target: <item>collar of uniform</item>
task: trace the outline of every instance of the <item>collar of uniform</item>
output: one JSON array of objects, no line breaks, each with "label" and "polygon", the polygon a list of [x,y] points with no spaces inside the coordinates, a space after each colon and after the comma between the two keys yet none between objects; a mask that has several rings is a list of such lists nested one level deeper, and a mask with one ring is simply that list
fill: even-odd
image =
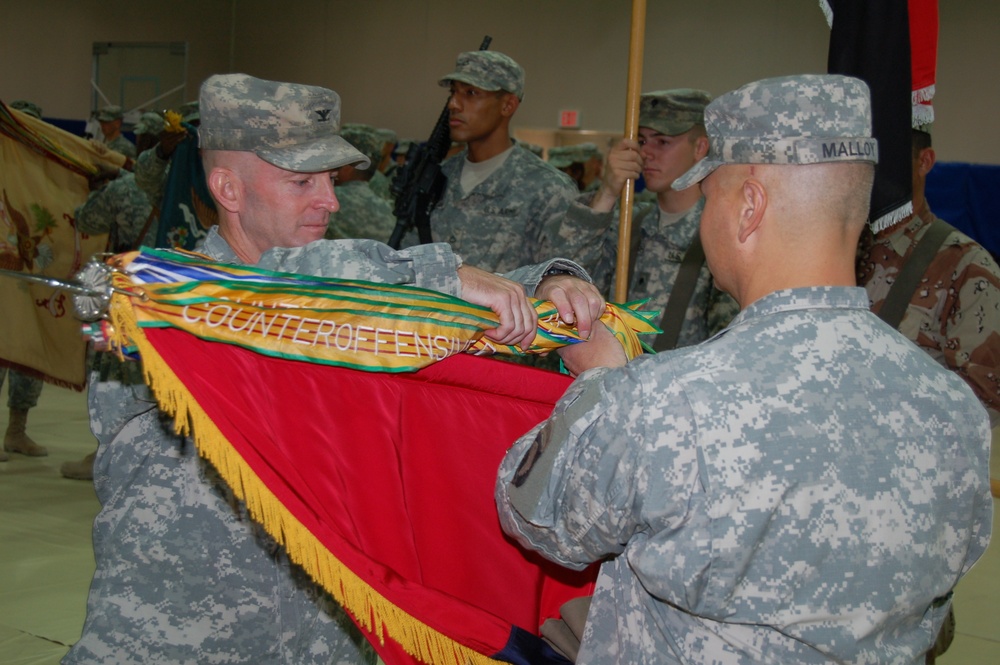
[{"label": "collar of uniform", "polygon": [[205,238],[196,250],[210,257],[211,259],[227,263],[240,264],[245,263],[236,254],[228,244],[226,240],[218,233],[218,225],[211,228]]},{"label": "collar of uniform", "polygon": [[747,320],[786,311],[809,309],[858,309],[869,311],[869,300],[866,291],[860,287],[836,286],[817,286],[780,290],[769,294],[752,303],[741,311],[728,327],[731,328]]}]

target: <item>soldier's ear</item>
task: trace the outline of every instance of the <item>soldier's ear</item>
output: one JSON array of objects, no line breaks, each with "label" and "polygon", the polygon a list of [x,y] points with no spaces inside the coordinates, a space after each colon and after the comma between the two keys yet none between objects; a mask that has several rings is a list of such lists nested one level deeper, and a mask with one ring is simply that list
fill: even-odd
[{"label": "soldier's ear", "polygon": [[765,187],[758,179],[750,177],[742,183],[740,217],[738,232],[739,243],[745,243],[758,228],[763,220],[767,205],[767,193]]},{"label": "soldier's ear", "polygon": [[516,111],[519,106],[520,101],[515,94],[511,93],[505,94],[501,108],[501,113],[506,117],[512,116]]},{"label": "soldier's ear", "polygon": [[239,213],[242,196],[242,191],[237,174],[230,169],[222,167],[213,167],[207,177],[207,183],[211,193],[216,202],[230,213]]},{"label": "soldier's ear", "polygon": [[924,178],[931,170],[936,162],[936,153],[932,146],[921,150],[918,154],[916,168],[918,168],[920,177]]},{"label": "soldier's ear", "polygon": [[695,140],[695,159],[700,160],[709,154],[709,141],[706,135],[700,135]]}]

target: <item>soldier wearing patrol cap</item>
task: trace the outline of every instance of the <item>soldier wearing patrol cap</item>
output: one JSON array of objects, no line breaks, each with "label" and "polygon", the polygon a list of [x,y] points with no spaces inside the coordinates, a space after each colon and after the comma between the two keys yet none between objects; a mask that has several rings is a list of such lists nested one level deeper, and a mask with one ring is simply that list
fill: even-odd
[{"label": "soldier wearing patrol cap", "polygon": [[[100,441],[94,465],[94,486],[103,507],[94,522],[95,571],[82,635],[62,661],[66,665],[81,663],[294,663],[298,665],[375,662],[375,653],[346,614],[252,522],[233,496],[193,447],[175,434],[144,385],[118,379],[104,381],[92,372],[89,383],[91,424]],[[398,251],[372,240],[323,241],[329,215],[339,207],[333,184],[337,169],[349,164],[368,168],[371,160],[340,135],[340,98],[334,91],[316,86],[269,81],[242,74],[211,75],[201,86],[199,139],[209,187],[220,217],[198,250],[209,258],[235,264],[253,264],[267,270],[426,287],[494,309],[501,323],[486,335],[502,344],[526,344],[535,336],[537,319],[526,293],[551,300],[586,331],[604,309],[604,302],[589,283],[567,275],[545,276],[553,269],[583,275],[573,262],[556,260],[520,269],[512,281],[464,264],[446,243],[433,243]]]},{"label": "soldier wearing patrol cap", "polygon": [[[441,168],[447,180],[445,191],[431,215],[431,231],[434,239],[448,243],[469,262],[495,272],[506,271],[523,264],[537,262],[546,255],[542,240],[546,227],[560,218],[577,191],[569,178],[511,139],[510,123],[524,96],[525,75],[521,66],[507,55],[493,51],[471,51],[458,55],[454,71],[441,78],[439,84],[450,89],[448,105],[451,140],[465,144],[465,149],[444,161]],[[417,243],[417,234],[415,230],[404,239],[404,244]]]},{"label": "soldier wearing patrol cap", "polygon": [[556,146],[548,149],[548,163],[561,170],[571,177],[577,185],[580,191],[596,191],[600,184],[600,175],[603,164],[603,155],[595,143],[586,142],[567,146]]},{"label": "soldier wearing patrol cap", "polygon": [[100,125],[104,144],[110,149],[125,155],[134,160],[137,155],[136,147],[134,143],[122,134],[123,111],[121,107],[116,105],[110,105],[100,109],[96,115],[96,119]]},{"label": "soldier wearing patrol cap", "polygon": [[[576,661],[580,664],[633,663],[921,663],[948,611],[953,586],[983,553],[989,540],[992,507],[987,476],[990,436],[988,415],[966,384],[869,311],[867,293],[854,282],[855,245],[867,217],[877,146],[872,136],[868,87],[858,79],[833,75],[803,75],[758,81],[721,96],[706,107],[705,120],[711,151],[673,185],[678,188],[701,182],[707,202],[700,222],[708,261],[720,284],[735,296],[743,309],[725,332],[701,344],[589,372],[574,383],[548,420],[516,442],[501,464],[496,498],[504,531],[554,561],[576,568],[603,561]],[[565,350],[561,358],[577,372],[595,367],[583,354],[590,342]]]},{"label": "soldier wearing patrol cap", "polygon": [[328,228],[325,237],[331,239],[342,239],[365,238],[382,241],[387,240],[391,235],[396,223],[392,208],[386,199],[379,195],[371,186],[378,161],[382,155],[383,139],[375,128],[367,124],[353,123],[344,125],[340,135],[371,160],[371,167],[363,169],[347,164],[338,169],[336,180],[337,197],[340,205],[338,210],[330,215]]},{"label": "soldier wearing patrol cap", "polygon": [[637,203],[633,212],[627,298],[631,300],[649,299],[647,308],[663,312],[659,325],[665,332],[649,340],[658,352],[700,342],[725,327],[739,309],[732,299],[716,287],[698,240],[698,223],[704,203],[698,186],[680,192],[670,188],[674,180],[707,154],[710,145],[704,129],[704,108],[712,98],[706,91],[687,88],[646,92],[640,98],[638,141],[622,140],[610,150],[603,181],[595,194],[582,196],[570,206],[558,229],[552,233],[552,250],[575,257],[587,268],[603,292],[610,295],[618,266],[619,214],[617,203],[626,180],[644,176],[648,190],[656,194],[656,201]]},{"label": "soldier wearing patrol cap", "polygon": [[15,109],[32,116],[38,119],[42,119],[42,111],[41,107],[34,103],[26,100],[14,100],[9,104],[10,108]]}]

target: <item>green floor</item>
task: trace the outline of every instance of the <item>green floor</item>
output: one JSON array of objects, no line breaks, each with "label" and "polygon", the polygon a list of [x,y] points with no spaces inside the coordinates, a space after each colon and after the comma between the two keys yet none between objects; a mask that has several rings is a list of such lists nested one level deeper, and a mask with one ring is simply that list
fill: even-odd
[{"label": "green floor", "polygon": [[[79,635],[84,617],[86,596],[94,565],[90,540],[91,522],[99,508],[90,483],[63,479],[57,470],[64,461],[79,459],[92,450],[95,442],[87,426],[85,395],[46,385],[38,407],[30,412],[28,433],[51,451],[47,458],[28,458],[18,455],[0,465],[0,653],[0,665],[49,665],[57,662]],[[938,661],[950,665],[991,665],[1000,662],[1000,545],[996,544],[960,584],[956,594],[957,636],[951,650]],[[0,433],[7,427],[6,386],[0,394]],[[1000,516],[994,513],[994,531],[1000,534]],[[995,476],[1000,478],[1000,459],[994,461]]]}]

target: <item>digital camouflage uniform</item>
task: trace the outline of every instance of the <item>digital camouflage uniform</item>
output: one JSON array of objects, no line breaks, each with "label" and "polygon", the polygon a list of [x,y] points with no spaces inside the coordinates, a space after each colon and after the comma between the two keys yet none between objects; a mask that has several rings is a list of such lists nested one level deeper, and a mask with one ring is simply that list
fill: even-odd
[{"label": "digital camouflage uniform", "polygon": [[[666,306],[684,257],[698,230],[704,199],[700,201],[679,219],[666,223],[662,211],[656,202],[634,206],[633,232],[639,235],[632,276],[628,286],[628,300],[650,299],[644,309],[662,312]],[[570,206],[558,231],[551,234],[556,239],[551,250],[574,258],[590,272],[596,286],[609,298],[613,292],[618,246],[619,210],[617,206],[611,212],[596,212],[587,205],[591,197],[585,195]],[[703,263],[678,338],[677,347],[685,346],[703,341],[726,326],[739,310],[738,303],[716,287],[707,265]],[[652,346],[657,337],[650,335],[645,341]]]},{"label": "digital camouflage uniform", "polygon": [[[449,180],[445,192],[431,214],[431,232],[434,240],[448,243],[470,264],[491,272],[505,272],[521,265],[536,263],[549,254],[542,248],[544,230],[560,219],[578,191],[570,178],[520,146],[515,144],[501,166],[486,179],[467,193],[461,193],[460,177],[468,153],[466,150],[442,162],[442,171]],[[406,242],[415,242],[416,232],[412,230]]]},{"label": "digital camouflage uniform", "polygon": [[134,170],[135,179],[138,186],[146,195],[151,205],[158,209],[161,208],[171,162],[169,159],[162,159],[155,148],[146,150],[137,157]]},{"label": "digital camouflage uniform", "polygon": [[371,239],[383,242],[388,241],[396,225],[396,220],[389,202],[371,190],[368,182],[357,180],[336,184],[335,193],[340,205],[339,209],[331,215],[326,237],[330,239]]},{"label": "digital camouflage uniform", "polygon": [[948,610],[947,595],[989,543],[992,505],[987,478],[990,433],[987,416],[968,387],[868,311],[867,297],[861,288],[817,288],[776,292],[753,303],[718,336],[702,344],[634,361],[624,368],[583,373],[558,404],[552,417],[517,442],[503,461],[497,486],[498,507],[505,530],[548,558],[575,568],[613,556],[602,565],[577,663],[693,663],[737,665],[764,663],[920,663]]},{"label": "digital camouflage uniform", "polygon": [[14,370],[10,370],[6,367],[0,365],[0,387],[2,387],[4,380],[9,374],[10,380],[8,387],[8,397],[7,404],[10,409],[25,411],[36,407],[43,385],[43,380],[23,374]]},{"label": "digital camouflage uniform", "polygon": [[[94,484],[102,508],[94,523],[95,572],[82,636],[65,657],[63,663],[226,663],[308,665],[373,662],[374,652],[339,606],[313,584],[259,528],[254,526],[209,465],[198,457],[193,442],[174,435],[145,386],[109,373],[105,379],[92,372],[89,397],[92,430],[100,442],[94,466]],[[279,167],[298,172],[325,172],[350,163],[367,169],[368,159],[339,136],[339,98],[333,91],[312,86],[266,81],[241,74],[213,75],[201,86],[199,142],[203,150],[246,150]],[[447,245],[436,243],[400,251],[370,240],[318,241],[299,248],[272,248],[255,265],[268,270],[417,286],[461,296],[460,259]],[[531,293],[550,267],[578,274],[583,271],[572,262],[554,261],[510,274]],[[239,264],[237,255],[213,227],[199,250],[211,258]]]},{"label": "digital camouflage uniform", "polygon": [[[504,531],[548,558],[576,568],[602,562],[576,663],[672,663],[744,665],[759,663],[921,664],[949,612],[952,589],[986,549],[993,522],[988,473],[990,434],[988,415],[968,385],[871,312],[865,290],[847,286],[779,287],[793,279],[779,278],[778,288],[747,305],[725,330],[703,343],[639,359],[621,368],[585,371],[556,406],[552,416],[515,443],[502,462],[495,489]],[[874,163],[877,158],[867,86],[861,80],[835,75],[802,75],[753,82],[714,101],[704,110],[710,153],[674,182],[674,188],[687,188],[726,164]],[[817,211],[816,223],[835,234],[840,222]],[[777,187],[772,221],[786,226]]]},{"label": "digital camouflage uniform", "polygon": [[[550,225],[557,222],[578,191],[572,180],[515,141],[510,149],[491,158],[502,162],[487,178],[467,192],[463,191],[461,177],[468,155],[468,148],[446,160],[440,166],[447,182],[443,195],[431,214],[430,225],[433,240],[450,243],[469,264],[491,272],[504,272],[521,265],[536,263],[551,254],[544,249],[544,235]],[[439,85],[447,88],[457,81],[491,92],[505,91],[521,99],[524,93],[524,71],[512,58],[498,51],[471,51],[458,54],[455,70],[439,80]],[[404,240],[404,245],[416,242],[417,232],[414,228]]]},{"label": "digital camouflage uniform", "polygon": [[372,191],[381,198],[391,204],[394,200],[391,191],[391,179],[385,174],[376,170],[368,184]]},{"label": "digital camouflage uniform", "polygon": [[[84,632],[62,663],[282,663],[290,665],[374,662],[374,652],[338,605],[308,579],[261,530],[252,524],[242,506],[235,511],[231,494],[220,486],[216,473],[197,455],[193,443],[173,434],[144,385],[111,380],[103,383],[93,374],[89,398],[92,429],[100,444],[94,467],[95,490],[101,503],[93,534],[96,569],[90,592]],[[435,243],[400,251],[372,241],[319,241],[301,248],[269,250],[256,265],[269,270],[420,286],[460,296],[457,256],[444,244]],[[533,289],[547,269],[557,267],[582,275],[580,268],[569,262],[556,261],[523,269],[509,275]],[[200,251],[217,260],[240,263],[214,226]]]},{"label": "digital camouflage uniform", "polygon": [[121,133],[116,138],[106,143],[106,145],[109,149],[125,155],[134,159],[136,156],[136,147],[134,143]]},{"label": "digital camouflage uniform", "polygon": [[[663,312],[673,291],[684,257],[697,235],[704,202],[703,198],[681,215],[671,215],[660,209],[654,193],[650,202],[636,204],[633,208],[631,260],[634,265],[628,285],[628,300],[650,299],[645,309]],[[613,296],[618,250],[620,209],[617,205],[610,212],[598,212],[589,207],[594,194],[583,194],[570,206],[558,229],[549,234],[553,245],[547,249],[576,259],[590,271],[598,287],[609,297]],[[705,107],[711,100],[710,94],[702,90],[681,88],[643,93],[640,98],[639,126],[669,136],[680,136],[703,124]],[[716,288],[707,264],[702,263],[691,299],[686,303],[685,318],[679,333],[676,346],[685,346],[703,341],[727,325],[739,310],[738,304],[728,295]],[[592,144],[580,144],[572,158],[582,162],[593,156],[597,148]],[[657,337],[651,336],[646,340],[651,346]]]},{"label": "digital camouflage uniform", "polygon": [[[77,228],[84,233],[93,234],[110,233],[114,228],[117,235],[116,247],[111,251],[124,251],[137,248],[142,244],[154,245],[157,231],[157,220],[151,217],[153,209],[146,195],[138,186],[135,175],[129,172],[124,172],[115,179],[109,182],[100,189],[89,194],[87,201],[76,209],[75,214]],[[149,225],[144,235],[143,230],[148,221]]]},{"label": "digital camouflage uniform", "polygon": [[[899,327],[900,332],[921,347],[943,366],[954,371],[966,381],[989,411],[992,425],[1000,424],[1000,269],[987,250],[957,229],[947,237],[929,266],[912,298]],[[915,216],[909,221],[874,235],[866,231],[859,246],[858,284],[867,290],[874,313],[878,313],[897,274],[936,217],[925,220]]]},{"label": "digital camouflage uniform", "polygon": [[[326,235],[327,239],[371,239],[387,243],[397,222],[391,205],[387,199],[377,194],[372,185],[375,179],[362,180],[354,179],[342,180],[338,177],[335,188],[335,194],[339,202],[339,209],[331,214]],[[340,135],[370,160],[371,166],[353,177],[367,177],[370,172],[380,176],[376,166],[381,156],[383,140],[379,130],[369,125],[358,123],[344,123]]]}]

